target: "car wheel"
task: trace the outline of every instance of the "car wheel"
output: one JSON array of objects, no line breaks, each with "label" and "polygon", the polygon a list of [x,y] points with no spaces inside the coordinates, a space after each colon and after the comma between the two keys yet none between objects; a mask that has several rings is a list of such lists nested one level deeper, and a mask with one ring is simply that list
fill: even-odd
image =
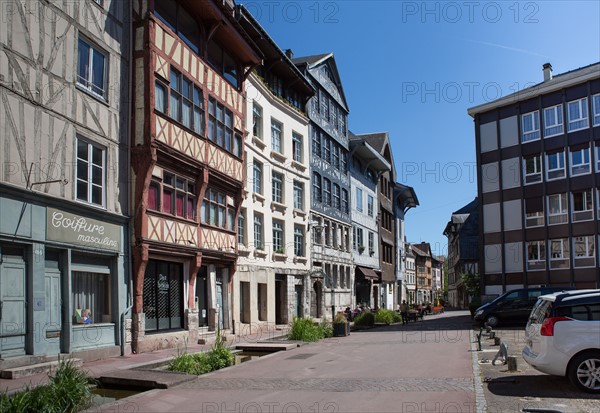
[{"label": "car wheel", "polygon": [[493,315],[488,315],[485,320],[485,323],[489,326],[493,328],[499,325],[499,320],[497,316],[492,314]]},{"label": "car wheel", "polygon": [[581,390],[591,393],[596,393],[600,394],[600,352],[594,352],[588,352],[576,355],[570,362],[567,374],[572,383]]}]

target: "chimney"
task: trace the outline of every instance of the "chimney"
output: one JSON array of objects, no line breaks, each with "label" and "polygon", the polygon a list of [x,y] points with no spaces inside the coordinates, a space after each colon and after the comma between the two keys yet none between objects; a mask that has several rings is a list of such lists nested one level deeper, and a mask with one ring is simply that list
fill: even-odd
[{"label": "chimney", "polygon": [[294,54],[293,53],[292,49],[286,49],[285,54],[290,60],[293,59]]},{"label": "chimney", "polygon": [[543,66],[543,72],[544,82],[551,80],[552,80],[552,67],[550,63],[545,63]]}]

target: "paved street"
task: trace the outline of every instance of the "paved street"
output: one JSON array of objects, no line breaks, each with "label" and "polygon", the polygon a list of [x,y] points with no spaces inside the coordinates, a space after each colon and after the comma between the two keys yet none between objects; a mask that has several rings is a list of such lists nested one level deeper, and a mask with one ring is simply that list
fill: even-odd
[{"label": "paved street", "polygon": [[106,407],[102,411],[179,412],[358,412],[471,412],[475,410],[475,397],[469,335],[470,320],[466,312],[447,312],[404,327],[397,325],[352,333],[349,337],[330,339],[314,344],[309,344],[288,352],[281,352],[204,376],[175,388],[151,391]]}]

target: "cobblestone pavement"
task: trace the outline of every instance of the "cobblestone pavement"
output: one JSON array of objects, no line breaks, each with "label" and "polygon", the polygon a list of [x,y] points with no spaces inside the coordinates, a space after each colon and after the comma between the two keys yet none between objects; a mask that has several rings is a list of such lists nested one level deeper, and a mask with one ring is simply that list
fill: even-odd
[{"label": "cobblestone pavement", "polygon": [[499,327],[494,330],[500,338],[508,347],[508,355],[517,357],[518,372],[509,372],[506,365],[499,365],[493,366],[491,362],[499,349],[485,334],[482,338],[482,352],[476,352],[479,372],[479,377],[484,393],[487,411],[493,413],[515,413],[520,412],[524,409],[548,409],[568,413],[600,413],[600,395],[592,395],[579,391],[571,384],[567,378],[552,376],[542,373],[529,366],[520,354],[525,344],[525,336],[524,327],[514,326],[508,327]]}]

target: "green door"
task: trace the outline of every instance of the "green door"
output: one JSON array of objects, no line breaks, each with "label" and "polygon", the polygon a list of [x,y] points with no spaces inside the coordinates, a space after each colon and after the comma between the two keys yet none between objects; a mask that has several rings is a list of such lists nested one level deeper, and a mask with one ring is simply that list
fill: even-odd
[{"label": "green door", "polygon": [[0,357],[3,358],[13,356],[25,355],[26,313],[25,301],[26,281],[26,269],[25,262],[22,255],[18,255],[19,250],[15,250],[15,255],[5,253],[6,250],[2,249],[0,257]]}]

